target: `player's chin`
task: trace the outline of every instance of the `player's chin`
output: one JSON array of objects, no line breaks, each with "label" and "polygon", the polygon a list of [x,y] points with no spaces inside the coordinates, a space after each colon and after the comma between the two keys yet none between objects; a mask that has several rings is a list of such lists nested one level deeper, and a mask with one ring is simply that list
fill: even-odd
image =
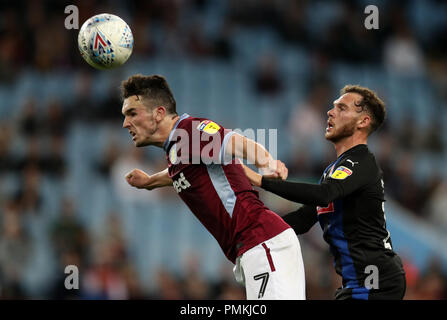
[{"label": "player's chin", "polygon": [[135,146],[138,147],[143,147],[149,145],[149,143],[145,141],[136,139],[134,141]]},{"label": "player's chin", "polygon": [[136,136],[132,139],[132,140],[135,146],[137,147],[141,146],[141,142],[138,140]]},{"label": "player's chin", "polygon": [[336,135],[331,132],[326,132],[325,135],[325,139],[329,141],[333,142],[337,141],[337,139]]}]

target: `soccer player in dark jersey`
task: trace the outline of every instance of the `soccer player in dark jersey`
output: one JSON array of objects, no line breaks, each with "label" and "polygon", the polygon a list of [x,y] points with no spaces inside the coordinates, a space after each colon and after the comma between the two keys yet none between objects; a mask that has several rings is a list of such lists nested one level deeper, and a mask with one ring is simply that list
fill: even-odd
[{"label": "soccer player in dark jersey", "polygon": [[[329,110],[325,138],[333,143],[337,157],[324,171],[319,184],[313,184],[285,181],[278,179],[268,179],[245,167],[246,173],[252,183],[289,200],[304,204],[299,209],[282,217],[298,234],[306,233],[317,221],[324,231],[324,239],[329,245],[334,258],[335,271],[342,277],[342,287],[335,292],[335,299],[403,299],[406,288],[405,274],[401,260],[393,249],[389,232],[386,228],[384,205],[384,186],[382,174],[373,154],[367,148],[367,137],[380,127],[385,119],[386,111],[384,104],[374,91],[357,85],[347,85],[341,91],[341,95],[333,104],[333,108]],[[282,163],[277,169],[287,172],[287,168]]]},{"label": "soccer player in dark jersey", "polygon": [[158,75],[149,76],[135,75],[124,81],[121,85],[123,101],[122,113],[125,117],[123,127],[129,130],[136,147],[152,145],[165,149],[167,157],[168,168],[151,176],[136,168],[125,176],[129,184],[137,188],[151,189],[173,185],[177,193],[208,231],[215,237],[227,258],[235,264],[234,272],[237,280],[245,284],[247,299],[305,299],[305,277],[300,245],[297,236],[291,227],[279,216],[270,210],[259,200],[258,195],[250,183],[238,158],[248,159],[258,167],[267,169],[273,177],[286,179],[275,168],[276,162],[263,146],[208,119],[193,117],[187,114],[179,116],[176,111],[176,102],[166,80]]}]

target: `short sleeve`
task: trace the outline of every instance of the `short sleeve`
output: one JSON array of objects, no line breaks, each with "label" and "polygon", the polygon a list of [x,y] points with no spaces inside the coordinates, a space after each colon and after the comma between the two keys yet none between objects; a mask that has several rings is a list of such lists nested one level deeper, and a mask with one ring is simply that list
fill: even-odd
[{"label": "short sleeve", "polygon": [[193,163],[197,163],[198,161],[203,164],[221,164],[230,162],[232,160],[225,156],[225,149],[231,136],[234,132],[211,120],[205,119],[194,119],[191,123],[191,132],[190,139],[191,155]]}]

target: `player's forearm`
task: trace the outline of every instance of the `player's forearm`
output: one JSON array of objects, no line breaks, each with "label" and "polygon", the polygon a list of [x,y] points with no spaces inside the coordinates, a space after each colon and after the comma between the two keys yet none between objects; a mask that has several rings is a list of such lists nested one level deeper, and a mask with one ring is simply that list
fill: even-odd
[{"label": "player's forearm", "polygon": [[269,179],[263,177],[261,181],[261,187],[266,190],[282,197],[288,200],[303,204],[319,206],[327,206],[332,201],[338,197],[338,191],[333,187],[323,184],[312,184],[295,182],[285,181],[277,179]]},{"label": "player's forearm", "polygon": [[168,173],[168,169],[166,168],[165,170],[161,171],[150,176],[150,181],[145,187],[145,189],[150,190],[157,188],[169,186],[172,186],[173,182],[171,178],[169,177]]},{"label": "player's forearm", "polygon": [[242,164],[245,173],[248,178],[253,185],[259,187],[261,186],[262,176],[259,174],[255,172],[248,167],[246,165]]},{"label": "player's forearm", "polygon": [[270,153],[260,144],[250,139],[246,139],[247,143],[246,145],[246,149],[243,151],[247,154],[246,155],[245,159],[249,162],[247,163],[252,163],[258,168],[268,168],[270,163],[272,163],[274,160]]}]

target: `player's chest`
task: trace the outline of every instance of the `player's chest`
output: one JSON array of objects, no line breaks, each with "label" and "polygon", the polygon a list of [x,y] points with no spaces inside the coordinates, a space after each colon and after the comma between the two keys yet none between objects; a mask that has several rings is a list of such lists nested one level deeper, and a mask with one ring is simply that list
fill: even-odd
[{"label": "player's chest", "polygon": [[208,173],[205,166],[199,165],[189,165],[185,166],[179,165],[173,165],[168,168],[169,175],[173,181],[173,185],[175,192],[181,196],[185,196],[190,194],[196,197],[201,196],[212,188],[213,188],[212,184],[209,180]]}]

